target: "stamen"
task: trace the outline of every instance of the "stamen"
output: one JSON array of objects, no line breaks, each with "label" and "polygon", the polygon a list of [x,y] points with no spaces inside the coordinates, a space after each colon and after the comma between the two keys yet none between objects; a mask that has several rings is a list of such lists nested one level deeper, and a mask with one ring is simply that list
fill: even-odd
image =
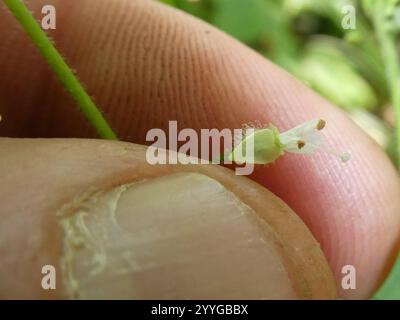
[{"label": "stamen", "polygon": [[326,125],[326,121],[321,119],[320,119],[318,123],[317,124],[316,129],[318,130],[322,130]]},{"label": "stamen", "polygon": [[297,143],[298,149],[302,149],[306,144],[305,141],[301,140],[297,141]]}]

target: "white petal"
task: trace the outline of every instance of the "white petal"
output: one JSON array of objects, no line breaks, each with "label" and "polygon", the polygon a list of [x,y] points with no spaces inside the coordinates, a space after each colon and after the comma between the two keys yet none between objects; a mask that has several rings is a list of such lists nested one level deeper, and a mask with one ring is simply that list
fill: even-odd
[{"label": "white petal", "polygon": [[[315,120],[311,120],[281,134],[280,135],[280,141],[284,146],[284,150],[291,153],[308,154],[315,152],[322,144],[322,139],[319,132],[321,128],[325,124],[319,119]],[[304,143],[304,146],[300,146],[299,143],[302,144]]]}]

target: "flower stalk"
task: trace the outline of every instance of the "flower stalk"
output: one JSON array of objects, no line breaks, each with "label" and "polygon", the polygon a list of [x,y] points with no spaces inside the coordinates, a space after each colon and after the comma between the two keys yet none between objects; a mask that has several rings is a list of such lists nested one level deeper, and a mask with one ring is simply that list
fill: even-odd
[{"label": "flower stalk", "polygon": [[53,71],[64,86],[74,99],[83,113],[96,130],[100,138],[116,140],[117,137],[103,116],[101,112],[86,91],[73,72],[66,63],[49,38],[40,26],[22,0],[3,0],[6,5],[16,18],[39,50]]}]

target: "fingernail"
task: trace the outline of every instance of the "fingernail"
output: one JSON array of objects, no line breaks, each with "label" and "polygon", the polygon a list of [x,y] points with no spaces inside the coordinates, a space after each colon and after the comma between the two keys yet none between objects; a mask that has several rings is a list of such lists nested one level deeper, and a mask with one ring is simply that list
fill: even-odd
[{"label": "fingernail", "polygon": [[265,222],[260,220],[253,210],[219,182],[205,175],[194,173],[177,173],[169,175],[119,186],[114,189],[96,192],[75,201],[60,212],[60,222],[64,231],[64,251],[62,259],[64,286],[71,298],[94,299],[229,299],[292,298],[296,297],[272,231]]}]

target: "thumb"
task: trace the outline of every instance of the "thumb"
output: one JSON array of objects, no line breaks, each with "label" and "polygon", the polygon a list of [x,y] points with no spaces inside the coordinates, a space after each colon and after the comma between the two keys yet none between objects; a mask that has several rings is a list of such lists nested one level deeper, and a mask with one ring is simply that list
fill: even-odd
[{"label": "thumb", "polygon": [[[310,298],[326,299],[336,297],[333,277],[323,254],[314,238],[298,217],[280,200],[264,188],[246,178],[236,176],[229,170],[215,165],[166,165],[150,166],[145,159],[145,148],[136,144],[96,140],[35,139],[1,139],[0,140],[0,173],[3,178],[0,184],[1,217],[0,232],[3,240],[0,245],[0,298],[87,298],[94,299],[115,298],[144,299],[277,299]],[[55,266],[57,290],[43,290],[41,269],[47,265]]]}]

